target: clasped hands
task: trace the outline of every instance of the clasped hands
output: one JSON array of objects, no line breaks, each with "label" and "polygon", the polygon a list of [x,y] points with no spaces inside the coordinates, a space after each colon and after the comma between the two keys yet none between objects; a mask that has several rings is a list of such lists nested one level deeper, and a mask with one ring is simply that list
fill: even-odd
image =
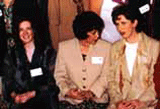
[{"label": "clasped hands", "polygon": [[34,98],[36,95],[36,91],[28,91],[28,92],[20,94],[17,94],[14,92],[11,93],[11,97],[13,98],[15,103],[20,104],[26,103],[26,102],[32,98]]},{"label": "clasped hands", "polygon": [[135,100],[126,101],[124,100],[117,103],[117,109],[141,109],[145,104],[145,103],[137,99]]},{"label": "clasped hands", "polygon": [[89,100],[94,98],[95,96],[92,91],[88,90],[87,91],[83,91],[79,89],[71,89],[67,92],[66,96],[70,98],[81,100]]}]

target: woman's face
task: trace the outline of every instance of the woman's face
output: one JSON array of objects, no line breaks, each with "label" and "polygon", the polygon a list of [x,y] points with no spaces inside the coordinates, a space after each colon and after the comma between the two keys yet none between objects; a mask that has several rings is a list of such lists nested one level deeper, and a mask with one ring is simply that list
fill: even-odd
[{"label": "woman's face", "polygon": [[88,39],[81,40],[81,43],[85,46],[87,46],[91,44],[95,44],[97,41],[99,37],[99,32],[98,31],[94,29],[94,30],[87,32],[88,37],[86,38]]},{"label": "woman's face", "polygon": [[118,31],[121,35],[123,38],[127,39],[133,37],[135,32],[136,32],[136,27],[138,22],[136,19],[133,23],[131,20],[125,19],[127,18],[123,15],[119,15],[117,21],[116,19],[116,23],[115,24]]},{"label": "woman's face", "polygon": [[34,41],[34,35],[33,30],[31,26],[31,23],[28,21],[22,21],[19,25],[19,34],[20,40],[24,43],[22,44],[27,44]]}]

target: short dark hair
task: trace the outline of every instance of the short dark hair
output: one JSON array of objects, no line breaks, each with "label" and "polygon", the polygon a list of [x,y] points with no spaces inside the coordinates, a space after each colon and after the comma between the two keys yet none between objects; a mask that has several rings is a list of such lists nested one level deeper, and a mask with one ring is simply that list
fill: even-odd
[{"label": "short dark hair", "polygon": [[114,24],[116,24],[116,20],[117,20],[119,15],[123,15],[127,18],[125,19],[131,20],[131,22],[135,22],[133,21],[138,20],[138,24],[136,28],[137,33],[138,32],[141,32],[142,30],[142,23],[140,19],[143,19],[142,15],[140,13],[137,8],[131,6],[126,4],[121,4],[113,8],[112,15],[112,20]]},{"label": "short dark hair", "polygon": [[73,31],[75,35],[75,37],[76,37],[80,40],[82,40],[88,38],[87,32],[94,30],[92,29],[98,30],[100,36],[104,27],[104,23],[101,17],[94,12],[90,11],[84,11],[86,12],[82,12],[82,13],[77,15],[74,20],[73,23],[72,28],[73,26]]}]

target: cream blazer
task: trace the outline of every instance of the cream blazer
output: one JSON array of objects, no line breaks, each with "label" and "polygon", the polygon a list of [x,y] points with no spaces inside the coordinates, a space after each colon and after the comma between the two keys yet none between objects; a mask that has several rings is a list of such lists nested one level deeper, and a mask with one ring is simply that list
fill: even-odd
[{"label": "cream blazer", "polygon": [[106,93],[107,85],[107,74],[109,70],[110,60],[110,52],[111,44],[105,41],[103,41],[99,39],[96,44],[92,47],[91,47],[90,51],[87,56],[85,61],[83,61],[79,42],[77,38],[73,38],[73,39],[65,41],[59,43],[58,55],[57,57],[55,71],[54,76],[56,80],[56,82],[60,89],[59,99],[62,100],[66,100],[73,104],[76,104],[82,102],[81,100],[77,100],[73,99],[65,98],[65,93],[72,88],[77,88],[83,90],[90,90],[96,95],[97,99],[94,100],[97,102],[107,102],[108,100],[108,94]]},{"label": "cream blazer", "polygon": [[109,83],[109,89],[111,104],[110,106],[121,100],[127,100],[138,99],[147,103],[146,107],[144,107],[144,109],[148,109],[150,107],[154,107],[156,100],[156,94],[154,88],[153,77],[154,69],[154,65],[156,62],[159,52],[159,42],[147,36],[143,33],[139,33],[139,38],[137,54],[136,59],[134,65],[132,76],[130,76],[127,66],[125,54],[125,40],[123,39],[113,44],[112,50],[111,53],[111,64],[112,68],[111,72],[113,78],[114,77],[113,81]]}]

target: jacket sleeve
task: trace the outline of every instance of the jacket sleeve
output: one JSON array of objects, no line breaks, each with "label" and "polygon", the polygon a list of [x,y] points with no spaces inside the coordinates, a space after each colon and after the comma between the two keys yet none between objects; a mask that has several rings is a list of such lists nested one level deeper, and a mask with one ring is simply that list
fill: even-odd
[{"label": "jacket sleeve", "polygon": [[2,70],[4,74],[4,76],[2,81],[3,85],[2,83],[3,87],[3,92],[4,98],[7,102],[8,101],[12,100],[10,96],[11,92],[15,90],[14,84],[15,84],[13,76],[13,74],[15,71],[15,65],[14,67],[13,62],[11,57],[7,52],[4,58],[3,67],[2,65]]},{"label": "jacket sleeve", "polygon": [[57,85],[56,84],[54,77],[53,77],[55,65],[56,57],[56,52],[57,54],[56,50],[51,47],[48,47],[45,52],[46,52],[46,56],[47,56],[46,60],[43,61],[47,61],[43,63],[47,63],[44,65],[48,65],[48,67],[46,66],[48,70],[48,76],[47,81],[48,79],[48,84],[47,85],[49,86],[49,90],[51,90],[53,95],[56,96],[58,95],[59,91],[59,89]]},{"label": "jacket sleeve", "polygon": [[64,47],[63,49],[63,43],[60,43],[59,46],[58,53],[56,61],[54,76],[56,81],[56,83],[59,87],[60,88],[60,92],[61,96],[62,96],[64,97],[68,91],[72,88],[77,88],[76,86],[67,73],[67,69],[64,56],[65,54],[63,51]]},{"label": "jacket sleeve", "polygon": [[[154,72],[154,65],[156,64],[159,53],[159,42],[152,42],[152,45],[150,48],[151,58],[152,58],[151,61],[149,68],[150,68],[148,72],[148,87],[145,91],[139,98],[140,100],[145,102],[148,108],[149,107],[154,107],[156,103],[157,100],[156,99],[155,84],[153,80]],[[153,47],[154,44],[154,49],[151,49],[152,46]]]}]

